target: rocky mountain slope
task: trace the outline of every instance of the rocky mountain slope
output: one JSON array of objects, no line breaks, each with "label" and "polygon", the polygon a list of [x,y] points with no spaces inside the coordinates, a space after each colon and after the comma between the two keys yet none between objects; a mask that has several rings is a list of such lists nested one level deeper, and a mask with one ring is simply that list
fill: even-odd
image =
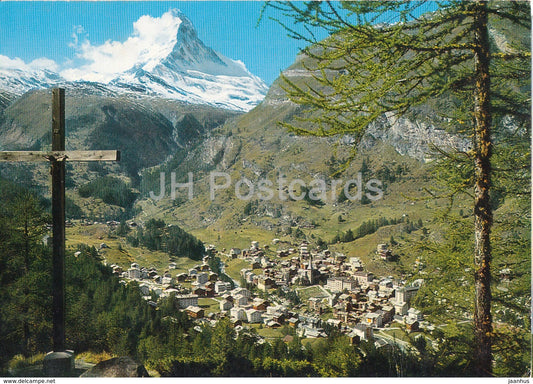
[{"label": "rocky mountain slope", "polygon": [[[288,100],[279,79],[274,83],[261,103],[246,113],[189,103],[164,97],[146,95],[154,84],[164,87],[187,76],[202,81],[213,76],[223,76],[234,80],[246,78],[246,70],[239,64],[222,58],[199,41],[191,25],[184,18],[172,50],[155,60],[146,60],[108,84],[80,82],[66,84],[67,148],[72,149],[121,149],[123,157],[120,165],[91,166],[75,165],[70,197],[77,200],[76,187],[107,174],[124,178],[140,193],[136,210],[140,221],[156,216],[195,232],[204,241],[215,241],[219,235],[229,234],[228,241],[243,241],[248,238],[281,236],[292,228],[309,229],[308,235],[329,239],[337,232],[353,228],[363,221],[378,217],[397,218],[407,215],[415,219],[429,217],[434,206],[421,200],[424,188],[431,185],[426,170],[433,157],[431,147],[468,149],[468,139],[456,134],[424,108],[400,119],[384,116],[369,128],[357,149],[359,154],[343,174],[333,175],[353,149],[354,139],[348,135],[336,138],[322,139],[296,136],[280,128],[279,121],[293,121],[302,109]],[[0,93],[0,150],[48,148],[50,142],[50,90],[26,92],[21,98],[10,92]],[[360,171],[363,185],[373,178],[380,181],[383,197],[378,201],[336,201],[349,181],[357,180]],[[324,180],[328,194],[318,203],[286,197],[290,189],[298,195],[315,180]],[[284,74],[296,82],[310,78],[302,63],[306,58],[300,55]],[[210,175],[212,171],[223,172],[229,176],[231,184],[216,191],[214,199],[210,199]],[[170,179],[173,172],[177,183],[187,183],[189,171],[193,175],[194,185],[193,199],[188,198],[186,189],[180,188],[174,200],[170,193]],[[21,181],[20,167],[1,165],[0,175]],[[150,199],[150,193],[160,194],[161,171],[166,175],[166,195],[160,200]],[[46,186],[48,180],[44,171],[30,173],[32,183]],[[271,184],[272,198],[261,199],[259,183],[263,180]],[[184,91],[189,101],[195,92]],[[505,45],[503,35],[499,35],[499,45]],[[247,89],[246,80],[238,86]],[[345,222],[337,221],[339,216],[345,218]]]}]

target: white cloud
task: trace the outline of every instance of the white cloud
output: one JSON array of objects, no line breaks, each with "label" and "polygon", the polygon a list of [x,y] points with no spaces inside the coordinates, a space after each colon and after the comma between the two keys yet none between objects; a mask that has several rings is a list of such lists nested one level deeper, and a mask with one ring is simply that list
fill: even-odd
[{"label": "white cloud", "polygon": [[68,44],[70,46],[68,47],[76,48],[78,47],[79,41],[79,35],[85,34],[86,32],[82,25],[77,25],[73,26],[73,31],[71,36],[73,40],[73,42]]},{"label": "white cloud", "polygon": [[[86,62],[80,66],[63,70],[60,74],[68,80],[83,80],[105,82],[110,81],[120,73],[130,69],[141,62],[146,70],[151,70],[157,63],[161,59],[169,55],[176,41],[177,33],[181,21],[176,12],[168,11],[160,17],[142,16],[133,24],[134,30],[133,34],[124,42],[114,41],[107,41],[101,45],[92,45],[88,39],[78,45],[77,57]],[[77,43],[79,28],[74,31],[75,38],[74,42]]]},{"label": "white cloud", "polygon": [[6,56],[0,55],[0,69],[17,69],[27,71],[38,70],[42,70],[44,69],[52,71],[58,71],[58,66],[56,62],[47,58],[39,58],[34,60],[29,63],[24,62],[21,58],[16,58],[12,59]]}]

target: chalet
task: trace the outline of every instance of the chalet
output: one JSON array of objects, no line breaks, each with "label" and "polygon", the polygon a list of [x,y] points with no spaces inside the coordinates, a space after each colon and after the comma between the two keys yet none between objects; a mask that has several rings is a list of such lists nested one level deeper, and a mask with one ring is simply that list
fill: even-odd
[{"label": "chalet", "polygon": [[259,298],[254,298],[252,303],[253,309],[263,311],[265,311],[269,304],[266,300]]},{"label": "chalet", "polygon": [[236,328],[241,327],[242,329],[242,320],[237,319],[235,318],[231,318],[230,321],[235,329],[238,329]]},{"label": "chalet", "polygon": [[297,327],[300,322],[299,320],[293,317],[287,320],[287,324],[288,323],[290,327],[295,328]]},{"label": "chalet", "polygon": [[204,317],[204,309],[201,308],[197,306],[188,306],[185,310],[189,317],[196,319],[199,319]]},{"label": "chalet", "polygon": [[276,329],[281,327],[281,324],[279,322],[272,320],[271,320],[266,323],[267,327],[271,328]]},{"label": "chalet", "polygon": [[187,280],[188,276],[187,274],[183,273],[176,275],[176,278],[177,282],[185,282]]},{"label": "chalet", "polygon": [[302,330],[303,335],[307,338],[314,338],[327,337],[327,335],[322,328],[317,328],[319,329],[307,327],[303,327]]},{"label": "chalet", "polygon": [[175,296],[180,294],[180,291],[174,288],[167,288],[162,292],[161,297],[170,297],[173,295]]},{"label": "chalet", "polygon": [[251,271],[248,272],[247,271],[244,277],[244,278],[247,283],[253,284],[256,279],[257,281],[257,276]]},{"label": "chalet", "polygon": [[395,310],[393,306],[387,305],[382,307],[383,317],[383,322],[386,323],[391,322],[395,313]]},{"label": "chalet", "polygon": [[321,306],[321,304],[322,298],[312,297],[308,299],[308,304],[310,309],[313,310],[320,310]]},{"label": "chalet", "polygon": [[409,332],[414,332],[419,331],[419,324],[418,320],[408,317],[405,321],[406,330]]},{"label": "chalet", "polygon": [[393,320],[393,321],[398,323],[400,324],[404,324],[405,320],[404,316],[398,315],[394,315]]},{"label": "chalet", "polygon": [[208,274],[204,272],[200,272],[202,273],[198,273],[196,277],[198,283],[200,284],[204,284],[208,282]]},{"label": "chalet", "polygon": [[275,305],[277,306],[268,306],[266,310],[268,314],[273,316],[283,314],[287,314],[287,309],[284,307],[280,305]]},{"label": "chalet", "polygon": [[206,295],[206,291],[205,289],[200,287],[197,287],[192,290],[192,292],[193,294],[198,296],[201,297],[205,297]]},{"label": "chalet", "polygon": [[227,293],[226,293],[222,295],[221,298],[229,301],[233,303],[234,301],[234,300],[233,296]]}]

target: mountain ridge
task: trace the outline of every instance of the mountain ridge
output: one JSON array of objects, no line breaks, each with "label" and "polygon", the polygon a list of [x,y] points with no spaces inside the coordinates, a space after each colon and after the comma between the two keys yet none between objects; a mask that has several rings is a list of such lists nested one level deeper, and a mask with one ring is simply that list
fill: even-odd
[{"label": "mountain ridge", "polygon": [[57,72],[42,66],[26,66],[22,69],[15,66],[0,68],[0,89],[20,96],[29,90],[48,88],[53,86],[74,87],[81,83],[90,83],[101,89],[103,93],[112,92],[119,94],[128,94],[134,97],[155,96],[196,104],[205,104],[242,112],[248,111],[261,102],[267,91],[267,86],[261,79],[248,71],[242,62],[230,59],[209,48],[200,40],[192,23],[181,11],[173,9],[168,14],[179,24],[175,38],[171,42],[173,47],[153,52],[147,51],[140,55],[137,62],[126,70],[115,74],[110,81],[95,81],[90,72],[81,74],[77,71],[77,80],[67,80],[75,76],[71,74],[68,78],[60,74],[66,71]]}]

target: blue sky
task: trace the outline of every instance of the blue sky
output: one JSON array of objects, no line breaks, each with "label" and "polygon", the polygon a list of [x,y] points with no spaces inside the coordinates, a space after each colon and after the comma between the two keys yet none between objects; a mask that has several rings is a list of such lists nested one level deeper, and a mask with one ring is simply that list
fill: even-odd
[{"label": "blue sky", "polygon": [[[271,20],[265,19],[256,27],[263,1],[196,1],[150,2],[8,2],[0,1],[0,54],[4,60],[17,58],[27,63],[37,60],[59,71],[84,64],[79,56],[83,42],[97,48],[107,42],[125,42],[134,32],[134,23],[146,14],[158,19],[171,8],[179,9],[194,23],[200,38],[204,43],[227,57],[244,62],[249,71],[261,78],[269,85],[278,77],[280,71],[292,64],[303,43],[289,38],[281,26]],[[57,66],[50,62],[41,59],[53,60]]]}]

